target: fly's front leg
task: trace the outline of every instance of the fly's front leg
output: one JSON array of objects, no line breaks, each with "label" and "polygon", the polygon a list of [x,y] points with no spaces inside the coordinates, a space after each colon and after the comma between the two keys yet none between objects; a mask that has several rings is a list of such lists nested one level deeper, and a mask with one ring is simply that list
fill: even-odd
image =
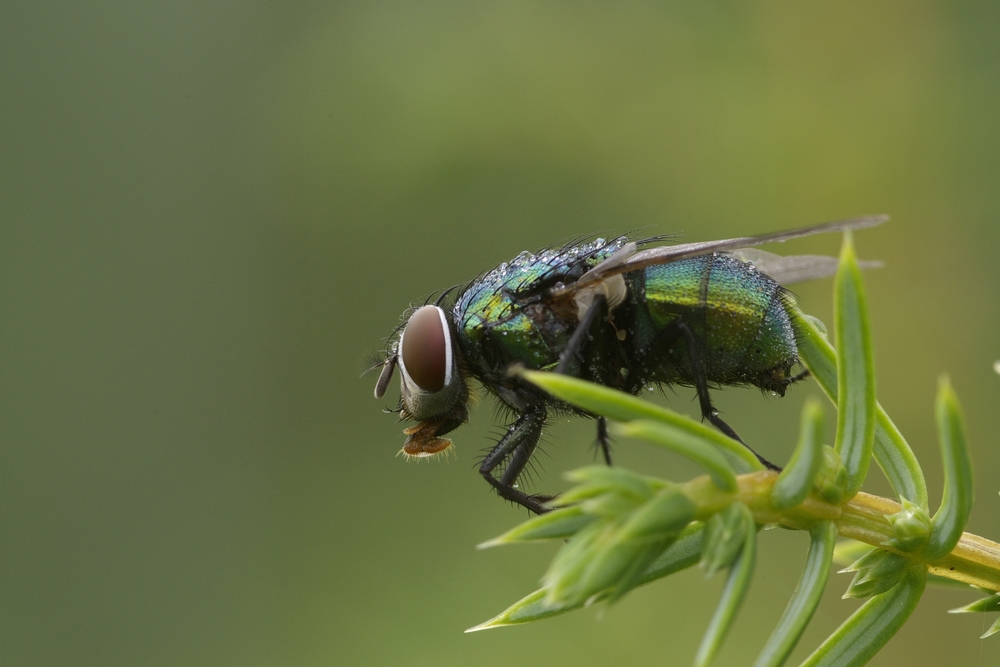
[{"label": "fly's front leg", "polygon": [[712,405],[708,389],[707,378],[694,335],[689,326],[682,321],[677,326],[686,339],[688,347],[690,361],[694,375],[696,389],[703,418],[707,419],[717,428],[729,437],[739,442],[750,450],[765,467],[771,470],[780,471],[780,467],[773,464],[749,447],[729,425],[719,417],[718,412]]},{"label": "fly's front leg", "polygon": [[[551,496],[529,495],[515,488],[516,481],[531,457],[538,443],[547,414],[543,405],[533,405],[523,412],[497,444],[487,455],[480,465],[480,473],[495,489],[502,498],[517,503],[538,514],[549,511],[543,505]],[[508,461],[501,478],[494,477],[493,472],[504,460]]]}]

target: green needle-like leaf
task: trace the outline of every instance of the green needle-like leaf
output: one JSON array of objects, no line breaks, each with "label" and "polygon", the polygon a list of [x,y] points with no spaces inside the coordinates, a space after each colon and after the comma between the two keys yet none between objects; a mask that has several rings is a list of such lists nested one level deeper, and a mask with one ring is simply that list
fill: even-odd
[{"label": "green needle-like leaf", "polygon": [[910,562],[908,558],[897,553],[881,550],[875,550],[872,555],[878,557],[870,566],[859,569],[843,598],[864,598],[880,594],[887,591],[897,585],[906,575]]},{"label": "green needle-like leaf", "polygon": [[781,667],[801,637],[818,605],[830,574],[832,559],[837,533],[834,523],[830,521],[820,521],[813,525],[810,531],[811,542],[802,576],[779,622],[753,667]]},{"label": "green needle-like leaf", "polygon": [[578,485],[553,500],[552,504],[557,506],[572,503],[598,495],[612,492],[640,502],[646,501],[666,484],[662,481],[644,476],[620,467],[614,467],[603,465],[591,465],[565,473],[565,478]]},{"label": "green needle-like leaf", "polygon": [[853,497],[862,486],[869,466],[874,439],[876,402],[875,393],[874,356],[866,294],[861,270],[857,263],[850,232],[846,232],[835,282],[835,329],[838,348],[837,367],[838,389],[837,403],[838,409],[837,432],[835,447],[848,471],[847,499]]},{"label": "green needle-like leaf", "polygon": [[671,425],[646,419],[641,419],[613,426],[613,434],[620,437],[630,437],[640,439],[663,447],[680,454],[700,465],[706,470],[717,487],[728,492],[734,492],[737,488],[736,476],[726,460],[720,452],[702,439]]},{"label": "green needle-like leaf", "polygon": [[813,654],[802,663],[802,667],[858,667],[867,663],[889,640],[901,627],[917,605],[926,585],[926,569],[922,564],[911,567],[902,581],[890,590],[870,599],[844,622]]},{"label": "green needle-like leaf", "polygon": [[620,539],[633,540],[656,540],[666,535],[677,536],[693,519],[698,506],[678,487],[667,487],[637,509],[629,518],[619,533]]},{"label": "green needle-like leaf", "polygon": [[465,630],[466,633],[527,623],[539,620],[571,611],[583,605],[571,606],[553,602],[549,600],[548,592],[545,588],[541,588],[526,596],[495,617],[485,622]]},{"label": "green needle-like leaf", "polygon": [[[906,441],[882,408],[878,405],[877,410],[874,450],[874,456],[898,496],[909,500],[924,508],[928,509],[928,495],[925,479],[920,465]],[[828,397],[835,402],[838,394],[837,367],[837,353],[811,319],[795,309],[791,314],[793,325],[797,333],[797,343],[802,361]]]},{"label": "green needle-like leaf", "polygon": [[716,572],[732,565],[742,549],[746,538],[747,523],[745,519],[745,513],[746,507],[741,503],[736,502],[713,515],[705,524],[705,540],[700,565],[708,577],[714,576]]},{"label": "green needle-like leaf", "polygon": [[829,504],[840,505],[844,500],[848,478],[848,473],[838,453],[831,447],[825,445],[821,446],[821,463],[813,481],[813,492],[820,498]]},{"label": "green needle-like leaf", "polygon": [[949,610],[949,613],[970,613],[993,612],[1000,611],[1000,594],[996,594],[988,597],[980,599],[968,605],[955,609]]},{"label": "green needle-like leaf", "polygon": [[538,371],[521,370],[521,377],[538,386],[559,399],[593,413],[620,422],[627,422],[640,419],[654,420],[673,426],[694,436],[708,441],[735,459],[739,464],[741,472],[763,469],[763,466],[749,449],[738,442],[692,419],[625,393],[565,375]]},{"label": "green needle-like leaf", "polygon": [[704,667],[710,663],[719,649],[749,589],[754,567],[756,547],[756,526],[749,510],[742,506],[746,525],[743,549],[731,568],[718,606],[699,648],[695,661],[696,667]]},{"label": "green needle-like leaf", "polygon": [[562,539],[566,539],[572,536],[585,526],[595,520],[594,516],[585,513],[581,507],[575,506],[558,509],[534,517],[517,526],[498,537],[480,544],[476,548],[483,549],[505,544]]},{"label": "green needle-like leaf", "polygon": [[[690,567],[698,562],[702,549],[704,528],[702,524],[693,524],[683,531],[680,537],[648,566],[638,580],[637,585],[643,585],[660,579]],[[496,617],[465,631],[472,632],[482,630],[523,624],[562,614],[582,607],[584,603],[568,604],[552,601],[547,588],[542,588],[522,598]]]},{"label": "green needle-like leaf", "polygon": [[643,585],[662,578],[691,566],[699,561],[704,542],[704,524],[696,522],[688,525],[673,544],[651,563],[639,579],[639,585]]},{"label": "green needle-like leaf", "polygon": [[1000,618],[997,618],[990,627],[980,638],[984,639],[995,634],[1000,631]]},{"label": "green needle-like leaf", "polygon": [[924,555],[929,562],[949,554],[960,539],[971,513],[973,494],[972,466],[964,435],[962,412],[958,400],[947,379],[941,378],[936,405],[936,416],[944,470],[944,486],[942,503],[933,518],[931,534]]},{"label": "green needle-like leaf", "polygon": [[580,593],[580,582],[581,578],[596,554],[601,553],[613,540],[613,535],[618,526],[614,522],[604,521],[595,521],[582,529],[562,547],[553,559],[543,579],[543,583],[549,594],[549,601],[556,604],[572,604],[585,602],[588,596]]},{"label": "green needle-like leaf", "polygon": [[801,503],[809,493],[813,486],[814,480],[823,462],[823,412],[818,402],[809,399],[803,409],[799,442],[788,465],[780,474],[773,488],[771,497],[772,503],[779,510],[791,508]]}]

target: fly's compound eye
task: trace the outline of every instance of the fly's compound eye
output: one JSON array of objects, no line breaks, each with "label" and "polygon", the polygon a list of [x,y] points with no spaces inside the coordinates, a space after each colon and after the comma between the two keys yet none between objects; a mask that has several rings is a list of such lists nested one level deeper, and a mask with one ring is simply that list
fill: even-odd
[{"label": "fly's compound eye", "polygon": [[456,368],[450,327],[444,312],[440,307],[428,305],[417,309],[409,318],[400,339],[398,364],[400,369],[403,400],[407,413],[415,419],[422,420],[443,416],[459,406],[465,396],[464,383]]},{"label": "fly's compound eye", "polygon": [[450,336],[443,311],[437,306],[424,306],[413,313],[403,331],[400,348],[404,371],[419,388],[427,392],[438,392],[444,387],[451,364]]}]

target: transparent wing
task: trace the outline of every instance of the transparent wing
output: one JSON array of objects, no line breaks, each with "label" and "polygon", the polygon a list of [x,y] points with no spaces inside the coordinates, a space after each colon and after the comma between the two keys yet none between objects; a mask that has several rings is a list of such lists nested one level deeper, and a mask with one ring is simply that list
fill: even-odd
[{"label": "transparent wing", "polygon": [[[772,242],[779,242],[821,233],[838,232],[875,226],[888,220],[888,216],[876,215],[836,221],[763,235],[659,247],[636,252],[634,247],[626,247],[582,276],[578,281],[569,285],[552,289],[549,295],[555,298],[563,298],[593,287],[613,276],[642,269],[650,266],[664,264],[714,252],[732,251]],[[818,277],[831,274],[821,272]],[[631,253],[624,257],[625,252]]]},{"label": "transparent wing", "polygon": [[[839,260],[835,257],[812,255],[783,256],[751,248],[744,248],[731,251],[733,257],[752,264],[759,270],[783,286],[828,277],[835,274]],[[858,263],[862,269],[880,268],[883,264],[877,261],[862,261]]]}]

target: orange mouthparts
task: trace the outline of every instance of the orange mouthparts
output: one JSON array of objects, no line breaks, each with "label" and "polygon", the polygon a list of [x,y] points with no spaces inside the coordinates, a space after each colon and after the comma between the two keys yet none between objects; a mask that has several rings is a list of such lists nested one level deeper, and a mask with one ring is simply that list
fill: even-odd
[{"label": "orange mouthparts", "polygon": [[437,437],[436,433],[441,423],[434,421],[424,421],[403,431],[408,436],[400,453],[407,458],[424,458],[436,456],[446,451],[453,446],[450,439]]}]

